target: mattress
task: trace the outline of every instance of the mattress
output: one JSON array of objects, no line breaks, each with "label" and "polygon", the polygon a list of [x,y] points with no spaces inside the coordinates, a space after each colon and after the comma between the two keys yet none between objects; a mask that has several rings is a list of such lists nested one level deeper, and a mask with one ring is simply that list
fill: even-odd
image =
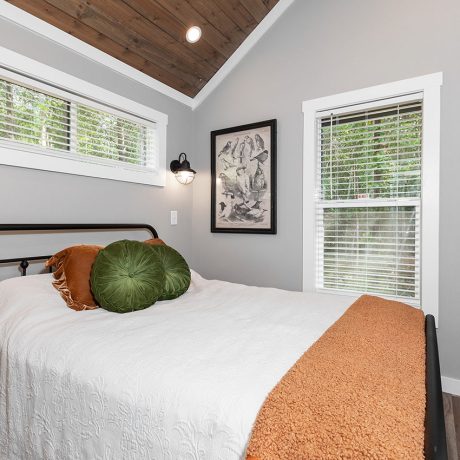
[{"label": "mattress", "polygon": [[193,271],[191,286],[187,293],[175,300],[159,302],[145,310],[120,315],[101,309],[79,312],[69,309],[51,284],[51,274],[10,279],[0,282],[0,459],[110,460],[176,459],[226,460],[243,458],[254,421],[268,393],[302,354],[340,317],[356,297],[294,292],[204,279]]}]

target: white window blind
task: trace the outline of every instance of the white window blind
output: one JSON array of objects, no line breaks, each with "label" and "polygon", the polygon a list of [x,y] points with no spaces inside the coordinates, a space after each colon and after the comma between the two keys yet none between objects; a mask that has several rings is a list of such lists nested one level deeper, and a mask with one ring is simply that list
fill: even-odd
[{"label": "white window blind", "polygon": [[16,147],[20,144],[21,148],[31,152],[70,159],[85,163],[92,163],[108,167],[147,172],[157,172],[159,165],[159,147],[156,123],[117,109],[84,99],[69,93],[67,98],[62,90],[55,90],[58,95],[47,92],[6,79],[0,79],[0,142],[2,146]]},{"label": "white window blind", "polygon": [[318,154],[317,163],[316,233],[317,237],[317,288],[355,293],[371,293],[399,298],[418,303],[420,299],[420,239],[422,119],[422,101],[420,96],[414,95],[410,97],[345,108],[327,113],[319,113],[317,121]]},{"label": "white window blind", "polygon": [[76,121],[71,132],[76,142],[76,152],[81,155],[97,158],[101,158],[116,162],[124,167],[131,166],[147,169],[154,169],[157,163],[158,149],[155,133],[155,124],[131,119],[100,110],[80,104],[72,104],[72,116]]},{"label": "white window blind", "polygon": [[0,80],[0,138],[5,140],[38,146],[55,151],[68,151],[70,147],[69,137],[70,125],[70,102],[3,80]]}]

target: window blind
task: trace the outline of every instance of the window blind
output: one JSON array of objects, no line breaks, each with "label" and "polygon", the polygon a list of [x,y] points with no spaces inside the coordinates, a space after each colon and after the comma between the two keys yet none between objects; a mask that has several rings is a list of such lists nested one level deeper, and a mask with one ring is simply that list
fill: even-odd
[{"label": "window blind", "polygon": [[6,80],[0,79],[0,141],[27,144],[37,153],[44,153],[71,158],[75,160],[131,169],[154,170],[158,167],[158,142],[155,123],[147,121],[116,109],[88,101],[86,105],[69,96],[67,100]]},{"label": "window blind", "polygon": [[0,80],[0,138],[2,139],[34,145],[54,150],[69,150],[70,146],[69,130],[70,126],[70,119],[69,102],[4,80]]},{"label": "window blind", "polygon": [[359,111],[359,106],[322,115],[318,117],[318,145],[317,176],[318,190],[316,203],[317,265],[317,287],[328,290],[371,293],[410,300],[416,303],[420,297],[420,219],[422,120],[422,103],[420,98],[408,101],[394,103],[390,101],[367,104],[365,109]]},{"label": "window blind", "polygon": [[76,141],[76,152],[81,155],[97,158],[103,158],[115,162],[122,163],[124,167],[129,165],[152,169],[155,167],[158,150],[155,134],[155,125],[138,122],[104,111],[93,108],[80,104],[72,104],[72,111],[73,117],[76,121],[74,137]]}]

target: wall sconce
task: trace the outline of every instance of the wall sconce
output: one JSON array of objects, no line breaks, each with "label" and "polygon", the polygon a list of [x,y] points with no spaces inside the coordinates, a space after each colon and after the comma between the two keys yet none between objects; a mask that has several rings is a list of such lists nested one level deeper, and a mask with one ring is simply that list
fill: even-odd
[{"label": "wall sconce", "polygon": [[[178,160],[173,160],[170,164],[170,169],[175,175],[176,180],[180,183],[186,185],[193,181],[196,173],[196,171],[190,168],[190,164],[187,160],[187,156],[185,153],[181,153]],[[180,159],[183,157],[183,160]]]}]

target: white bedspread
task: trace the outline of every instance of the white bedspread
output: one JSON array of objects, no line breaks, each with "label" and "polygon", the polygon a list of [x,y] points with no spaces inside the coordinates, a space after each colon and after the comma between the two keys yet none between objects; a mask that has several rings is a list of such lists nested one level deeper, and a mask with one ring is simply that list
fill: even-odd
[{"label": "white bedspread", "polygon": [[0,459],[5,460],[37,460],[41,459],[74,460],[210,459],[242,459],[257,414],[267,394],[308,347],[336,320],[355,299],[348,297],[290,292],[275,289],[251,287],[219,281],[208,281],[193,272],[191,287],[185,295],[173,301],[159,302],[149,309],[121,315],[102,310],[76,312],[68,308],[51,284],[51,275],[39,275],[7,280],[0,283]]}]

